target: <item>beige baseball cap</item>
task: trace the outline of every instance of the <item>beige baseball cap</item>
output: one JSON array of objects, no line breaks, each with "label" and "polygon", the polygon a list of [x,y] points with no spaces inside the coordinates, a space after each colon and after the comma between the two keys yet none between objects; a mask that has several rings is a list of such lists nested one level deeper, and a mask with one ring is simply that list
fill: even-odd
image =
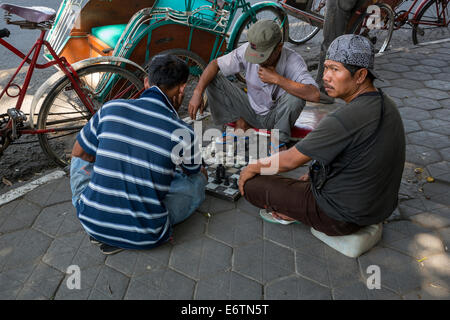
[{"label": "beige baseball cap", "polygon": [[259,20],[249,28],[247,36],[249,44],[245,52],[245,59],[250,63],[256,64],[260,64],[266,61],[270,56],[275,48],[282,40],[282,34],[281,30],[279,26],[275,21],[269,20]]}]

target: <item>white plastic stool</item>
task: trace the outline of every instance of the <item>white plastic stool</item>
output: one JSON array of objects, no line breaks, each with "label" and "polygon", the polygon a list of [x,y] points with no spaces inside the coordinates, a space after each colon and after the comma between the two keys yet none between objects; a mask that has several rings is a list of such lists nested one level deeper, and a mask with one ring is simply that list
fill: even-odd
[{"label": "white plastic stool", "polygon": [[329,246],[341,253],[349,257],[354,258],[358,257],[376,245],[380,240],[382,236],[382,223],[379,224],[367,226],[352,234],[344,236],[329,236],[312,228],[311,229],[311,233],[316,237],[325,243]]}]

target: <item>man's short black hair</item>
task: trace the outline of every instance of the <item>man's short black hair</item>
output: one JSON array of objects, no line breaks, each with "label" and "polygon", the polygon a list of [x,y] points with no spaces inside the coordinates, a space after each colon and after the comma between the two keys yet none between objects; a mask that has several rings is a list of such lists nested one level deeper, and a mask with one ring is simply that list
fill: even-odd
[{"label": "man's short black hair", "polygon": [[[353,65],[351,65],[343,63],[343,65],[350,73],[352,77],[354,76],[356,72],[360,69],[362,69],[361,67]],[[372,72],[368,71],[367,77],[373,82],[375,79],[375,77],[370,73]]]},{"label": "man's short black hair", "polygon": [[185,62],[176,56],[164,54],[153,57],[149,64],[148,73],[149,83],[152,85],[156,85],[165,89],[171,89],[178,85],[186,83],[188,79],[189,75],[189,68]]}]

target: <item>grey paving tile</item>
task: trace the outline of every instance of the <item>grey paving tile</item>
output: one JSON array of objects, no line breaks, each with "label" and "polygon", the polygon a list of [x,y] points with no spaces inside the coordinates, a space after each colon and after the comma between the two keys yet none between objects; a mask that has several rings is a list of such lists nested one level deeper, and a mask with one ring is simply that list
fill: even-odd
[{"label": "grey paving tile", "polygon": [[210,220],[207,230],[207,235],[211,238],[216,239],[227,244],[228,245],[234,247],[261,239],[262,237],[263,223],[262,219],[237,210],[230,211],[215,215]]},{"label": "grey paving tile", "polygon": [[174,246],[170,259],[169,264],[170,267],[194,279],[202,279],[223,271],[231,270],[232,256],[232,249],[231,247],[205,237],[205,238],[190,241]]},{"label": "grey paving tile", "polygon": [[412,132],[416,132],[422,130],[422,129],[416,120],[411,120],[402,118],[403,123],[405,132],[407,134]]},{"label": "grey paving tile", "polygon": [[59,186],[60,182],[59,180],[55,180],[55,181],[45,184],[37,188],[32,192],[28,193],[24,196],[24,198],[31,202],[41,206],[41,207],[45,207],[47,206],[47,202],[51,195],[55,193],[56,189],[57,191]]},{"label": "grey paving tile", "polygon": [[367,268],[373,265],[380,267],[381,285],[382,287],[401,295],[421,287],[423,279],[420,270],[419,263],[413,258],[388,248],[377,247],[366,254],[358,258],[362,272],[361,273],[366,281],[373,274],[366,273]]},{"label": "grey paving tile", "polygon": [[429,80],[424,82],[425,86],[429,87],[430,88],[446,91],[450,91],[450,81],[434,80]]},{"label": "grey paving tile", "polygon": [[407,66],[414,66],[419,64],[418,60],[412,59],[401,57],[397,57],[399,58],[394,58],[387,62],[395,65],[400,64]]},{"label": "grey paving tile", "polygon": [[47,207],[43,209],[39,216],[35,221],[33,225],[33,228],[42,232],[49,235],[49,236],[54,237],[68,233],[72,233],[79,232],[82,228],[80,223],[76,216],[76,211],[70,202],[62,203]]},{"label": "grey paving tile", "polygon": [[206,230],[206,226],[208,222],[208,218],[205,215],[198,212],[196,212],[187,219],[181,223],[174,226],[174,231],[172,236],[173,238],[171,242],[175,244],[184,242],[192,239],[199,238],[203,236]]},{"label": "grey paving tile", "polygon": [[413,291],[404,295],[402,299],[409,300],[449,300],[450,298],[450,291],[438,285],[438,284],[431,283],[418,290]]},{"label": "grey paving tile", "polygon": [[407,136],[410,142],[410,143],[427,147],[431,147],[439,149],[441,148],[445,148],[450,146],[450,140],[449,136],[427,131],[422,131],[418,132],[409,133]]},{"label": "grey paving tile", "polygon": [[445,67],[449,64],[447,62],[440,59],[424,59],[420,61],[422,62],[421,63],[426,65],[428,66],[432,66],[438,68]]},{"label": "grey paving tile", "polygon": [[405,106],[408,106],[421,109],[424,110],[432,110],[442,108],[442,106],[439,102],[434,99],[427,98],[423,97],[410,97],[408,98],[403,100]]},{"label": "grey paving tile", "polygon": [[442,70],[438,67],[430,65],[417,65],[419,66],[415,66],[411,68],[415,71],[421,72],[425,74],[429,74],[440,73],[441,71]]},{"label": "grey paving tile", "polygon": [[401,99],[415,96],[415,90],[413,91],[409,89],[407,89],[396,87],[387,87],[389,88],[384,88],[383,92],[384,92],[390,96],[392,97],[399,98]]},{"label": "grey paving tile", "polygon": [[404,72],[399,75],[398,77],[400,77],[413,80],[419,79],[426,80],[431,80],[433,79],[433,75],[431,74],[424,73],[417,71],[407,71],[409,72]]},{"label": "grey paving tile", "polygon": [[265,289],[265,299],[270,300],[332,300],[331,289],[320,285],[307,279],[294,275],[268,284]]},{"label": "grey paving tile", "polygon": [[424,88],[424,84],[420,81],[402,78],[402,79],[391,80],[391,83],[392,87],[396,87],[401,88],[415,90],[413,89]]},{"label": "grey paving tile", "polygon": [[432,118],[431,114],[428,111],[417,108],[409,107],[398,108],[403,120],[404,119],[419,121]]},{"label": "grey paving tile", "polygon": [[69,242],[63,240],[59,238],[54,240],[46,252],[42,259],[42,261],[56,269],[62,272],[66,272],[67,268],[76,263],[73,263],[74,257],[76,256],[80,243],[79,239],[83,239],[84,235],[80,233],[68,238],[74,240],[73,244]]},{"label": "grey paving tile", "polygon": [[442,162],[431,164],[427,166],[427,168],[432,176],[436,179],[438,179],[446,182],[450,182],[450,163],[447,161],[442,161]]},{"label": "grey paving tile", "polygon": [[40,299],[43,295],[46,299],[53,299],[60,284],[62,279],[64,278],[64,274],[57,270],[50,267],[43,263],[39,263],[34,270],[32,274],[25,284],[23,288],[19,294],[18,299],[23,299],[36,298]]},{"label": "grey paving tile", "polygon": [[448,227],[450,226],[450,215],[448,216],[441,215],[436,213],[424,212],[426,213],[422,213],[412,216],[410,219],[417,224],[418,224],[428,229],[438,229]]},{"label": "grey paving tile", "polygon": [[379,70],[385,70],[399,73],[404,72],[410,71],[412,69],[409,67],[404,65],[386,64],[382,64],[384,65],[379,65],[377,66],[381,69]]},{"label": "grey paving tile", "polygon": [[211,277],[198,281],[195,299],[202,300],[258,300],[263,299],[263,289],[262,285],[235,272],[231,271],[225,271],[227,272],[222,272]]},{"label": "grey paving tile", "polygon": [[133,278],[130,280],[130,284],[126,293],[124,300],[157,300],[159,297],[159,291],[147,286],[143,283]]},{"label": "grey paving tile", "polygon": [[394,71],[384,70],[378,70],[380,77],[383,79],[390,80],[399,79],[403,76],[399,73]]},{"label": "grey paving tile", "polygon": [[40,207],[30,202],[25,199],[21,199],[9,207],[11,211],[0,211],[0,216],[4,216],[4,219],[0,218],[0,234],[20,230],[31,226],[41,210]]},{"label": "grey paving tile", "polygon": [[0,236],[0,270],[1,272],[26,265],[32,265],[38,262],[44,254],[52,241],[49,237],[40,232],[30,229],[25,229]]},{"label": "grey paving tile", "polygon": [[425,166],[429,164],[440,162],[442,159],[439,153],[434,149],[423,146],[412,144],[408,144],[406,147],[406,159],[407,161],[418,165]]},{"label": "grey paving tile", "polygon": [[448,121],[440,119],[427,119],[429,120],[424,120],[420,122],[420,124],[424,129],[425,130],[445,135],[450,136],[450,121]]},{"label": "grey paving tile", "polygon": [[81,268],[80,277],[80,289],[72,288],[72,285],[68,286],[68,281],[72,280],[70,278],[71,274],[66,274],[58,289],[58,290],[55,296],[55,300],[87,300],[90,296],[97,279],[103,267],[100,265],[82,269]]},{"label": "grey paving tile", "polygon": [[[109,267],[104,266],[101,271],[95,283],[94,289],[106,297],[114,299],[122,299],[124,296],[128,286],[130,279],[121,273]],[[102,297],[98,296],[97,292],[91,294],[90,299],[94,298],[95,299]]]},{"label": "grey paving tile", "polygon": [[329,248],[329,247],[310,233],[310,227],[302,224],[295,226],[295,228],[299,230],[293,233],[294,249],[303,254],[318,258],[326,261],[328,253],[333,249]]},{"label": "grey paving tile", "polygon": [[333,298],[336,300],[400,300],[401,296],[387,289],[382,287],[379,289],[368,289],[367,282],[361,281],[356,281],[350,283],[346,286],[333,289]]},{"label": "grey paving tile", "polygon": [[428,98],[440,100],[444,99],[448,99],[450,96],[447,92],[443,90],[431,89],[425,88],[427,89],[418,89],[414,91],[416,95]]},{"label": "grey paving tile", "polygon": [[[148,291],[153,291],[155,294],[150,295],[149,298],[154,299],[174,299],[189,300],[194,299],[195,281],[177,272],[166,267],[160,266],[161,267],[156,267],[137,277],[133,277],[133,286],[129,286],[130,293],[127,292],[127,298],[130,299],[137,295],[136,291],[142,291],[146,289],[142,286],[146,286]],[[136,280],[139,283],[135,283]]]},{"label": "grey paving tile", "polygon": [[450,147],[447,147],[449,148],[445,148],[440,150],[439,151],[443,159],[444,160],[448,162],[450,162]]},{"label": "grey paving tile", "polygon": [[446,82],[450,81],[450,73],[445,73],[446,72],[442,73],[434,74],[432,75],[435,80],[448,81]]},{"label": "grey paving tile", "polygon": [[278,278],[284,277],[294,273],[295,269],[294,255],[293,251],[266,240],[262,240],[257,242],[238,247],[234,251],[233,269],[232,270],[258,282],[264,284]]},{"label": "grey paving tile", "polygon": [[402,253],[408,255],[417,260],[422,259],[431,255],[439,254],[444,252],[444,246],[438,234],[428,232],[424,233],[416,234],[413,236],[389,243],[386,246]]}]

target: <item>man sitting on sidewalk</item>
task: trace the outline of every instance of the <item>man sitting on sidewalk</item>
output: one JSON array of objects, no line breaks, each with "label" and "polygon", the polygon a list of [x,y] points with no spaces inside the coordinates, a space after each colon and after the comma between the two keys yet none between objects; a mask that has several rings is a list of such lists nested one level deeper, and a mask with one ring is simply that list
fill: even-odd
[{"label": "man sitting on sidewalk", "polygon": [[[80,132],[72,152],[71,177],[72,200],[82,225],[91,238],[91,242],[99,244],[103,254],[112,254],[124,249],[148,249],[166,242],[172,234],[172,227],[189,217],[205,199],[206,174],[201,165],[201,151],[195,147],[194,130],[179,118],[177,111],[184,97],[184,91],[189,73],[187,65],[175,56],[155,56],[149,68],[149,76],[145,80],[145,90],[138,100],[114,100],[107,103],[98,111]],[[183,173],[176,170],[175,161],[182,161],[181,166]],[[184,142],[184,149],[179,153],[175,147]],[[189,141],[179,141],[179,135],[188,136]]]},{"label": "man sitting on sidewalk", "polygon": [[[390,98],[374,87],[373,81],[377,76],[373,70],[374,64],[374,47],[367,38],[354,35],[343,35],[334,40],[328,49],[323,77],[325,88],[331,97],[344,99],[346,104],[324,118],[314,130],[294,147],[268,158],[263,159],[246,167],[241,173],[239,184],[241,193],[254,205],[268,210],[261,210],[261,217],[275,223],[287,224],[299,221],[329,236],[340,236],[354,233],[364,226],[377,224],[389,217],[397,206],[399,189],[405,161],[405,135],[402,120],[395,104]],[[279,161],[277,172],[285,172],[297,168],[313,159],[309,173],[298,180],[275,175],[260,175],[264,168]]]},{"label": "man sitting on sidewalk", "polygon": [[[194,120],[198,110],[203,113],[203,95],[206,89],[208,101],[214,122],[218,125],[222,125],[236,121],[236,128],[245,131],[250,128],[279,129],[280,142],[285,143],[290,141],[291,130],[305,105],[305,100],[319,102],[319,91],[314,80],[308,72],[307,67],[302,57],[294,51],[283,46],[282,33],[276,22],[269,20],[261,20],[252,25],[248,32],[248,42],[230,53],[211,61],[203,73],[189,103],[189,115]],[[248,95],[225,77],[245,71]]]}]

